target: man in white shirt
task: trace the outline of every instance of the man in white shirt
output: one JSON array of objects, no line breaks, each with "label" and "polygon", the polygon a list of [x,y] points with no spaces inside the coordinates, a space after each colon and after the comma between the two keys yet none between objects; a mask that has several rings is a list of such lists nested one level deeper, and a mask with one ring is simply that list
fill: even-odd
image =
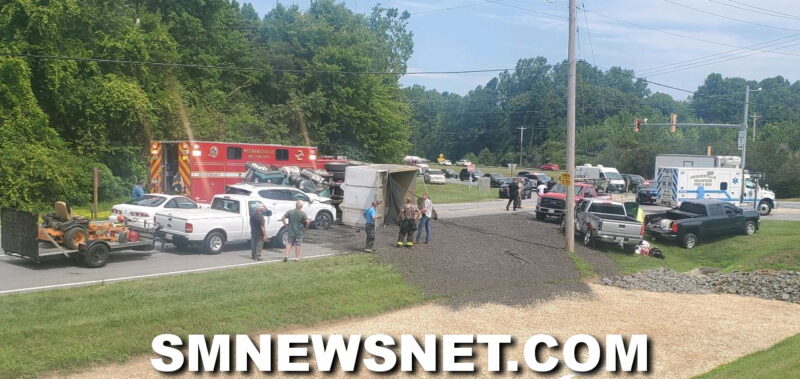
[{"label": "man in white shirt", "polygon": [[537,191],[539,196],[544,195],[547,188],[547,185],[543,182],[539,182],[539,184],[537,187]]},{"label": "man in white shirt", "polygon": [[420,211],[422,215],[419,223],[417,232],[415,240],[419,245],[421,234],[424,227],[426,234],[426,238],[424,243],[427,244],[430,242],[431,235],[430,222],[433,212],[433,206],[428,193],[424,193],[422,197],[422,202]]}]

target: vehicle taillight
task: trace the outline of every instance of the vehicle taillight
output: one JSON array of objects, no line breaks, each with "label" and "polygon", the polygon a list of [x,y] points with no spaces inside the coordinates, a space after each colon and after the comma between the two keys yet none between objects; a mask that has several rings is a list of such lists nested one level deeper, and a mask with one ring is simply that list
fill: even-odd
[{"label": "vehicle taillight", "polygon": [[193,231],[193,225],[190,223],[186,223],[185,226],[185,232],[188,233],[192,233]]},{"label": "vehicle taillight", "polygon": [[670,226],[670,228],[671,232],[676,233],[678,232],[678,224],[676,222],[672,222]]}]

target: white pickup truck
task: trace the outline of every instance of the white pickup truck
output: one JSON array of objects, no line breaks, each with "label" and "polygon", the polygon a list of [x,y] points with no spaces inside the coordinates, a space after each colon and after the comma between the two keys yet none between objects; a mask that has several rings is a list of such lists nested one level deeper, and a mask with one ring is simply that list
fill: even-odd
[{"label": "white pickup truck", "polygon": [[635,209],[639,205],[635,203],[621,203],[607,200],[583,198],[576,204],[575,221],[575,233],[583,235],[584,246],[595,246],[595,242],[614,243],[624,247],[632,248],[643,240],[644,229],[641,222],[637,221],[635,217]]},{"label": "white pickup truck", "polygon": [[[250,228],[249,219],[251,210],[260,205],[267,205],[260,200],[244,195],[227,194],[214,196],[211,203],[210,209],[163,210],[155,214],[155,222],[159,229],[160,237],[180,248],[185,248],[191,245],[199,245],[206,253],[219,254],[227,242],[250,240]],[[273,215],[266,218],[267,232],[272,238],[272,242],[279,247],[284,247],[286,234],[285,228],[276,229],[277,223],[273,220],[282,216]]]}]

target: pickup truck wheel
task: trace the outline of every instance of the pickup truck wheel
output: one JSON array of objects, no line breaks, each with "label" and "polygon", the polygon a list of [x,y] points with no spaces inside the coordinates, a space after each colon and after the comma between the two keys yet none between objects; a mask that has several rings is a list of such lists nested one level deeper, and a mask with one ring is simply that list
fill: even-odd
[{"label": "pickup truck wheel", "polygon": [[540,212],[536,212],[536,219],[539,220],[544,220],[546,218],[546,214]]},{"label": "pickup truck wheel", "polygon": [[224,234],[218,231],[210,232],[206,237],[203,243],[204,251],[210,254],[219,254],[224,246],[225,242]]},{"label": "pickup truck wheel", "polygon": [[271,241],[272,245],[277,248],[284,248],[288,243],[288,232],[286,228],[287,227],[282,227],[275,236],[272,237],[270,241]]},{"label": "pickup truck wheel", "polygon": [[97,268],[105,266],[107,262],[109,253],[109,248],[103,243],[96,243],[89,247],[89,248],[83,256],[85,265],[90,268]]},{"label": "pickup truck wheel", "polygon": [[318,229],[329,229],[333,222],[333,215],[326,211],[321,211],[317,213],[315,220],[315,227]]},{"label": "pickup truck wheel", "polygon": [[751,221],[747,221],[744,226],[744,230],[743,231],[745,235],[750,235],[754,234],[756,230],[756,226],[755,222]]},{"label": "pickup truck wheel", "polygon": [[687,249],[692,249],[697,243],[697,236],[693,234],[689,233],[688,233],[683,236],[681,240],[682,244],[683,247]]},{"label": "pickup truck wheel", "polygon": [[758,211],[761,216],[765,216],[770,214],[772,210],[772,207],[770,203],[766,201],[761,201],[758,206]]},{"label": "pickup truck wheel", "polygon": [[587,230],[584,234],[583,241],[584,246],[590,247],[594,247],[595,238],[595,234],[593,230],[591,228],[587,228]]}]

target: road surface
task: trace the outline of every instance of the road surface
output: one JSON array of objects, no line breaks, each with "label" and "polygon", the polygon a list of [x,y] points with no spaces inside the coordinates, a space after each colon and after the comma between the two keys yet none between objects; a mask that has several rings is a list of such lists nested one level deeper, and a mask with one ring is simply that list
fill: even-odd
[{"label": "road surface", "polygon": [[[183,251],[167,245],[150,252],[121,252],[112,254],[107,266],[97,269],[83,267],[68,259],[59,259],[39,264],[11,256],[0,255],[0,295],[13,293],[119,281],[231,268],[257,264],[281,264],[282,253],[280,249],[272,248],[264,250],[262,262],[251,262],[248,243],[229,245],[224,252],[218,255],[207,255],[192,251]],[[309,259],[327,257],[354,251],[360,248],[365,235],[357,229],[336,225],[330,231],[311,230],[304,245],[303,256]],[[463,217],[489,215],[508,212],[505,209],[506,199],[475,203],[465,203],[436,205],[439,218],[444,220]],[[789,220],[800,221],[800,202],[783,202],[773,214],[762,219],[768,220]],[[536,202],[535,195],[533,199],[524,200],[522,212],[532,212]],[[643,206],[647,213],[661,211],[667,208],[655,206]]]}]

